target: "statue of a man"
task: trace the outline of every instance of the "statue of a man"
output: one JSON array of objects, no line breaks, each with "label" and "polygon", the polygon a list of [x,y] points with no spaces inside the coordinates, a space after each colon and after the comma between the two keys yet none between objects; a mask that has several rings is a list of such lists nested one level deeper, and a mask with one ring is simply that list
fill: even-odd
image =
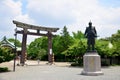
[{"label": "statue of a man", "polygon": [[[88,44],[87,51],[94,51],[95,51],[95,46],[94,48],[95,42],[95,38],[97,37],[97,33],[95,27],[92,26],[92,22],[90,20],[89,25],[90,26],[86,27],[85,34],[84,34],[87,39],[87,46]],[[92,50],[91,50],[91,46],[92,46]]]}]

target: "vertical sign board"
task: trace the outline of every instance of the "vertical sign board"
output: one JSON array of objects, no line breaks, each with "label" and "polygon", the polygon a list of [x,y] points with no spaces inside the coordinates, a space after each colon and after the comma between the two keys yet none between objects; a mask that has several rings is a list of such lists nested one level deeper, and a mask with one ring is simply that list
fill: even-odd
[{"label": "vertical sign board", "polygon": [[52,49],[50,49],[50,55],[52,55]]}]

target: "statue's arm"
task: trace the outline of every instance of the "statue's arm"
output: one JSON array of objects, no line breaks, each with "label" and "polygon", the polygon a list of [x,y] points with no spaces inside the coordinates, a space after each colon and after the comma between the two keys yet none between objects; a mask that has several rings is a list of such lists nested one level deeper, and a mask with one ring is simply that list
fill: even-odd
[{"label": "statue's arm", "polygon": [[94,31],[97,38],[97,32],[94,26]]},{"label": "statue's arm", "polygon": [[87,26],[84,34],[85,38],[87,35],[87,31],[88,29]]}]

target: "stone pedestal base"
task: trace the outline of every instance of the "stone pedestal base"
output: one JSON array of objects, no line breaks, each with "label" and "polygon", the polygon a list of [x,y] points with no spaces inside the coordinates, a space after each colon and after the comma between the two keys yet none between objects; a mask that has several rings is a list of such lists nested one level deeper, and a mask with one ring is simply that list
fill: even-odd
[{"label": "stone pedestal base", "polygon": [[101,61],[100,57],[97,52],[89,52],[85,53],[85,55],[83,57],[83,64],[84,68],[82,72],[83,76],[84,75],[92,76],[103,75],[103,72],[101,70]]}]

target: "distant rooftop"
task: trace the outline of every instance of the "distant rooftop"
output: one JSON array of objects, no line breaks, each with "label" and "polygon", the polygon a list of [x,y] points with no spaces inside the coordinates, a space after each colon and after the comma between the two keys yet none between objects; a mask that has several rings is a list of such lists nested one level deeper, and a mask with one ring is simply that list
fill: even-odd
[{"label": "distant rooftop", "polygon": [[1,42],[1,46],[5,47],[3,46],[7,47],[11,47],[13,50],[15,48],[14,44],[8,41],[6,37],[7,36],[4,36]]},{"label": "distant rooftop", "polygon": [[[12,42],[8,41],[8,40],[5,35],[2,40],[1,42],[0,40],[0,46],[5,47],[9,47],[13,49],[15,49],[15,46]],[[20,51],[21,49],[21,47],[17,47],[17,51]]]}]

